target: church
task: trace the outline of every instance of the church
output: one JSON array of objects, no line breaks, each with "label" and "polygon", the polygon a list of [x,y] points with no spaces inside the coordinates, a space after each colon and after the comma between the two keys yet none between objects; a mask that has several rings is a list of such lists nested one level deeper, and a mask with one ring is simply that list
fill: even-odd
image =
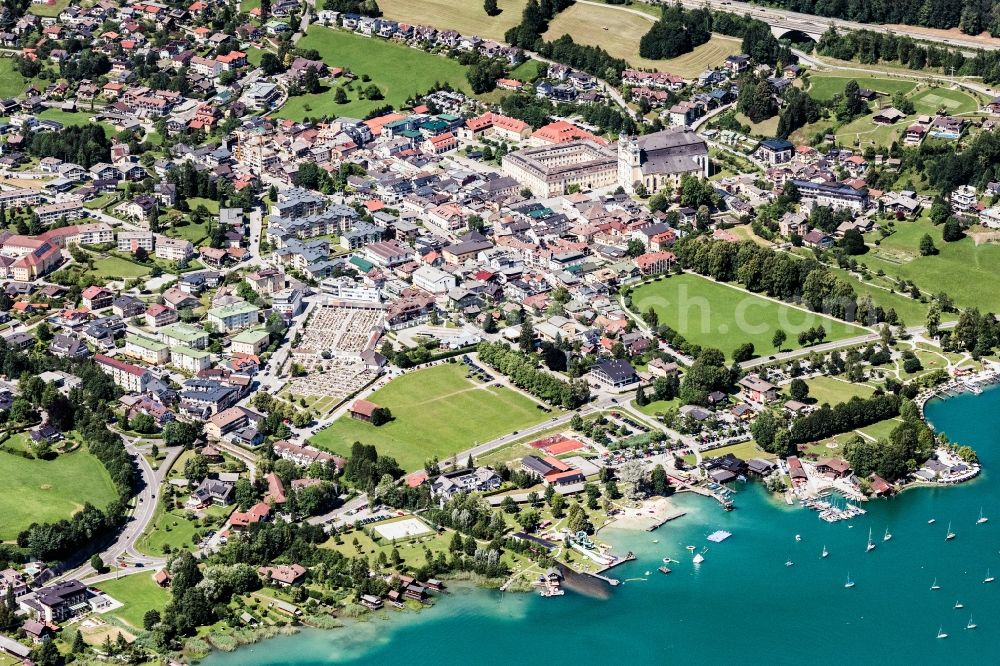
[{"label": "church", "polygon": [[646,135],[638,136],[620,136],[618,146],[618,182],[629,194],[634,194],[637,187],[642,183],[647,193],[652,194],[666,187],[676,187],[685,174],[708,177],[709,164],[707,143],[689,127],[677,127]]}]

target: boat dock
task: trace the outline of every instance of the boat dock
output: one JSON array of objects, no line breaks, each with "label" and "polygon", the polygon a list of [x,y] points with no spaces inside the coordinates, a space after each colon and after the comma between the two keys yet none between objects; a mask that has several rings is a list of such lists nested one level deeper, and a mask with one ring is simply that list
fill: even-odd
[{"label": "boat dock", "polygon": [[843,508],[837,506],[836,503],[829,501],[821,497],[810,499],[804,499],[800,502],[803,507],[819,512],[820,519],[831,523],[849,519],[866,514],[865,510],[856,505],[846,502]]},{"label": "boat dock", "polygon": [[727,510],[732,510],[734,506],[730,496],[734,492],[724,486],[713,484],[709,487],[693,483],[668,472],[668,476],[672,484],[678,487],[679,490],[684,490],[692,492],[715,499]]},{"label": "boat dock", "polygon": [[634,553],[630,551],[623,558],[616,558],[610,563],[594,572],[585,572],[591,576],[600,579],[612,586],[616,586],[620,584],[620,580],[603,575],[605,572],[626,562],[633,561],[637,558]]}]

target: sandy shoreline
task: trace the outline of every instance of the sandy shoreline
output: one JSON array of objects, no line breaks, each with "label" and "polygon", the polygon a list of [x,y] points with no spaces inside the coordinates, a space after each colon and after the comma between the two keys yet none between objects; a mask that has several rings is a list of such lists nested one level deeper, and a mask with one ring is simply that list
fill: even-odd
[{"label": "sandy shoreline", "polygon": [[642,531],[650,531],[664,523],[684,515],[685,511],[678,508],[667,498],[662,497],[643,501],[638,508],[629,507],[624,509],[622,513],[616,515],[613,521],[605,525],[619,529]]}]

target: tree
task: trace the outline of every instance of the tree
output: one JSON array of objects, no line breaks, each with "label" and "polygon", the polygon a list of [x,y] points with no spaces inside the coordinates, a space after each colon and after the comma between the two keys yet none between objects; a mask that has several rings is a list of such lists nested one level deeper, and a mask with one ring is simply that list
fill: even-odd
[{"label": "tree", "polygon": [[159,611],[155,609],[150,609],[143,615],[143,626],[148,631],[152,630],[161,620],[161,615]]},{"label": "tree", "polygon": [[668,477],[662,465],[656,464],[651,472],[650,483],[651,489],[653,494],[665,497],[673,493],[673,489],[669,482]]},{"label": "tree", "polygon": [[393,417],[390,410],[384,407],[378,407],[373,410],[370,421],[372,425],[377,427],[382,425],[391,421]]},{"label": "tree", "polygon": [[83,639],[82,631],[77,630],[71,648],[71,654],[80,655],[86,652],[87,647]]},{"label": "tree", "polygon": [[550,502],[551,513],[554,518],[562,518],[564,514],[567,502],[565,496],[561,495],[555,495]]},{"label": "tree", "polygon": [[648,405],[649,401],[645,393],[644,387],[640,385],[637,391],[635,401],[638,406],[643,406]]},{"label": "tree", "polygon": [[738,363],[741,363],[749,360],[753,358],[755,351],[753,343],[748,342],[739,346],[733,353],[733,360]]},{"label": "tree", "polygon": [[949,217],[945,223],[943,228],[942,237],[945,242],[952,242],[960,240],[964,238],[964,234],[961,223],[955,217]]},{"label": "tree", "polygon": [[631,239],[628,243],[626,252],[629,257],[635,258],[646,252],[646,248],[642,241],[638,239]]},{"label": "tree", "polygon": [[757,444],[767,451],[771,451],[778,428],[778,424],[777,420],[772,412],[768,410],[763,410],[756,418],[751,425],[751,432]]},{"label": "tree", "polygon": [[924,234],[920,240],[919,251],[922,256],[929,256],[937,254],[938,252],[933,242],[932,237],[928,234]]},{"label": "tree", "polygon": [[794,378],[789,385],[789,394],[791,398],[800,402],[804,401],[808,397],[809,391],[809,386],[805,381],[799,378]]},{"label": "tree", "polygon": [[777,329],[774,334],[772,338],[772,344],[778,352],[781,350],[781,345],[787,340],[787,335],[785,331],[781,329]]},{"label": "tree", "polygon": [[334,98],[334,102],[337,104],[346,104],[349,100],[345,91],[343,87],[339,86],[335,89]]},{"label": "tree", "polygon": [[94,554],[90,559],[90,566],[99,574],[105,573],[108,569],[107,565],[103,561],[99,554]]},{"label": "tree", "polygon": [[538,511],[533,509],[526,509],[518,514],[516,518],[519,525],[527,532],[534,532],[538,527],[541,521],[540,515]]},{"label": "tree", "polygon": [[498,6],[497,0],[484,0],[484,11],[488,16],[493,17],[499,15],[501,11]]},{"label": "tree", "polygon": [[856,229],[849,229],[844,234],[841,243],[841,245],[847,255],[859,255],[864,254],[867,250],[863,235]]},{"label": "tree", "polygon": [[208,476],[209,466],[208,460],[205,456],[199,455],[195,455],[186,461],[184,467],[184,475],[191,482],[198,483]]},{"label": "tree", "polygon": [[519,347],[523,353],[532,353],[534,350],[534,344],[535,338],[532,324],[530,318],[526,317],[521,325],[519,336]]},{"label": "tree", "polygon": [[929,307],[927,315],[926,324],[927,333],[930,337],[934,338],[938,337],[941,318],[941,307],[938,301],[932,301]]},{"label": "tree", "polygon": [[36,666],[59,666],[62,662],[62,658],[53,640],[44,640],[34,648],[31,653],[31,659]]}]

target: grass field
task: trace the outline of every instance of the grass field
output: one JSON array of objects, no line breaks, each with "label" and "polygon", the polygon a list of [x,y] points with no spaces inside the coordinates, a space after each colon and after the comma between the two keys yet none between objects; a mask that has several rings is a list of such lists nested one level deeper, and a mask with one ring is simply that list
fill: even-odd
[{"label": "grass field", "polygon": [[69,4],[69,0],[49,0],[46,4],[41,5],[32,3],[28,5],[28,13],[43,17],[57,17]]},{"label": "grass field", "polygon": [[[897,223],[895,233],[881,241],[880,245],[857,258],[875,272],[881,268],[886,274],[911,280],[923,291],[933,294],[945,290],[960,307],[977,306],[983,311],[1000,312],[1000,291],[983,287],[995,283],[1000,272],[1000,246],[992,244],[976,246],[970,237],[950,243],[942,241],[942,227],[935,227],[928,219],[921,217],[915,221]],[[926,233],[931,235],[940,254],[922,257],[918,250],[920,239]]]},{"label": "grass field", "polygon": [[189,223],[183,226],[177,227],[169,227],[166,232],[167,236],[186,239],[192,242],[196,247],[204,240],[208,237],[208,223],[204,222],[200,224]]},{"label": "grass field", "polygon": [[498,6],[502,11],[498,16],[490,17],[485,13],[482,2],[478,0],[421,0],[417,2],[410,0],[381,0],[378,4],[384,17],[413,24],[434,26],[439,29],[451,29],[463,34],[474,34],[484,38],[502,40],[506,31],[520,22],[526,0],[498,0]]},{"label": "grass field", "polygon": [[104,257],[94,261],[94,274],[98,277],[109,279],[126,279],[145,276],[149,274],[152,269],[117,257]]},{"label": "grass field", "polygon": [[658,15],[651,12],[645,17],[615,6],[601,7],[577,3],[559,13],[551,23],[544,36],[545,40],[554,40],[565,34],[571,35],[575,42],[602,47],[615,57],[623,58],[634,67],[670,72],[686,78],[693,78],[707,69],[721,64],[727,56],[740,52],[740,40],[714,34],[709,42],[698,47],[690,53],[668,60],[652,60],[639,57],[639,40],[650,28]]},{"label": "grass field", "polygon": [[125,605],[111,612],[109,616],[117,618],[139,631],[143,631],[143,617],[146,612],[154,609],[162,612],[170,596],[168,591],[158,586],[151,578],[156,569],[150,569],[145,571],[122,577],[118,579],[105,581],[97,584],[97,588]]},{"label": "grass field", "polygon": [[[894,309],[899,317],[907,324],[914,325],[921,323],[926,319],[928,304],[913,299],[897,292],[893,292],[863,283],[845,270],[834,267],[829,269],[843,279],[851,283],[859,299],[867,294],[871,296],[872,302],[886,310]],[[952,317],[946,313],[942,317],[943,322],[948,320]]]},{"label": "grass field", "polygon": [[[334,104],[332,90],[319,99],[315,96],[304,96],[292,99],[277,115],[294,119],[302,115],[322,116],[321,109],[339,116],[362,117],[373,109],[390,104],[400,108],[411,95],[426,92],[435,82],[448,83],[465,93],[470,90],[465,74],[465,67],[453,60],[429,54],[395,43],[375,38],[369,38],[313,24],[306,35],[297,44],[301,49],[317,49],[325,63],[333,67],[349,68],[359,76],[367,73],[384,94],[384,100],[358,100],[358,90],[368,83],[355,82],[354,91],[347,91],[351,102],[341,105]],[[310,104],[313,110],[307,113],[301,105]],[[312,101],[295,102],[312,97]],[[316,105],[323,101],[322,108]]]},{"label": "grass field", "polygon": [[748,117],[741,113],[736,113],[736,119],[737,121],[750,127],[751,129],[750,134],[758,136],[773,137],[776,135],[779,118],[778,114],[759,123],[753,123]]},{"label": "grass field", "polygon": [[686,273],[637,287],[632,294],[632,310],[643,313],[651,306],[658,315],[660,323],[669,325],[691,342],[720,349],[729,357],[735,349],[745,342],[753,342],[757,354],[765,355],[774,352],[771,342],[775,329],[782,328],[789,337],[782,348],[791,349],[799,348],[796,338],[800,331],[822,324],[827,332],[827,341],[866,334],[865,329],[815,313],[807,312],[757,296],[695,274]]},{"label": "grass field", "polygon": [[834,377],[821,376],[805,380],[809,387],[809,397],[819,405],[827,403],[833,406],[847,401],[852,397],[856,396],[864,398],[870,397],[875,391],[868,385],[851,383]]},{"label": "grass field", "polygon": [[975,112],[978,108],[978,101],[965,91],[942,88],[927,88],[911,95],[917,114],[933,115],[942,110],[951,115]]},{"label": "grass field", "polygon": [[642,413],[648,416],[654,416],[658,413],[664,413],[668,410],[673,409],[678,409],[682,404],[678,397],[671,400],[654,400],[642,406],[637,405],[633,400],[632,406]]},{"label": "grass field", "polygon": [[852,80],[856,80],[860,87],[891,95],[897,92],[908,93],[914,89],[916,85],[914,81],[902,79],[867,77],[856,77],[837,75],[811,74],[810,78],[809,95],[816,99],[823,101],[831,99],[838,94],[842,94],[848,82]]},{"label": "grass field", "polygon": [[[4,492],[0,496],[0,540],[10,540],[33,522],[52,522],[69,517],[88,502],[102,509],[117,496],[110,477],[101,463],[90,453],[81,449],[72,453],[60,455],[49,461],[23,458],[0,450],[0,476],[5,482]],[[25,438],[22,433],[11,438]]]},{"label": "grass field", "polygon": [[406,471],[422,468],[425,461],[435,456],[443,460],[458,452],[493,439],[515,430],[535,424],[551,416],[539,410],[534,402],[522,395],[506,388],[483,384],[466,378],[465,365],[456,363],[441,365],[407,374],[394,380],[368,398],[377,404],[389,408],[395,420],[378,428],[345,415],[312,438],[313,445],[347,456],[354,441],[375,445],[382,454],[393,456]]},{"label": "grass field", "polygon": [[192,211],[198,208],[198,206],[204,206],[212,215],[218,215],[220,207],[219,201],[198,197],[192,197],[187,200],[189,207]]},{"label": "grass field", "polygon": [[[706,460],[710,458],[721,457],[731,454],[743,460],[749,460],[753,458],[761,458],[771,460],[775,459],[775,455],[767,452],[762,449],[753,441],[748,441],[702,452],[702,457]],[[692,453],[683,457],[684,462],[692,464],[696,461],[696,457]]]},{"label": "grass field", "polygon": [[0,61],[0,96],[5,98],[10,97],[14,97],[23,94],[27,84],[27,80],[18,72],[13,69],[13,58],[2,58]]}]

